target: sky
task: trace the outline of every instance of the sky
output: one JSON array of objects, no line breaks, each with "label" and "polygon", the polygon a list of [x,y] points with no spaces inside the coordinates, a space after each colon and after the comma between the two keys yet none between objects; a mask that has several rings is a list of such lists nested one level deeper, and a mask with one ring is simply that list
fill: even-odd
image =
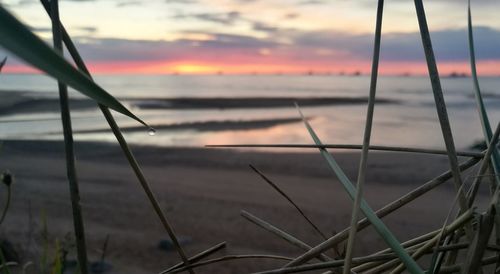
[{"label": "sky", "polygon": [[[61,20],[93,73],[110,74],[207,74],[222,73],[226,74],[327,73],[353,73],[357,71],[365,74],[370,72],[377,0],[134,0],[60,0]],[[380,72],[388,75],[413,74],[426,74],[426,67],[413,0],[386,0],[384,11]],[[469,73],[467,39],[467,0],[424,0],[431,35],[441,73]],[[479,73],[483,75],[500,75],[500,21],[498,17],[500,1],[492,0],[472,0],[473,21]],[[0,4],[5,7],[43,39],[51,44],[50,20],[38,0],[0,0]],[[9,60],[3,71],[9,73],[30,73],[35,71],[0,47],[0,58],[8,54]]]}]

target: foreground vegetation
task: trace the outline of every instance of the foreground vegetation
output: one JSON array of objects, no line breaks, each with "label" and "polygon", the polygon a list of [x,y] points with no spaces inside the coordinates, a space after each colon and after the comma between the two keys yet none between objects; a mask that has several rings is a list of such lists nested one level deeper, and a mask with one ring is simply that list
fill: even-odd
[{"label": "foreground vegetation", "polygon": [[[414,0],[438,117],[446,148],[444,152],[410,148],[384,148],[419,153],[445,153],[448,157],[449,171],[423,184],[414,190],[376,211],[364,200],[364,184],[369,153],[373,116],[375,105],[384,0],[378,2],[368,106],[363,142],[360,146],[361,157],[356,185],[350,180],[319,138],[297,105],[297,109],[315,145],[333,173],[353,201],[351,223],[349,227],[330,237],[320,230],[292,199],[264,174],[252,166],[253,170],[285,198],[324,240],[320,245],[311,246],[272,224],[243,210],[242,217],[305,251],[297,258],[263,254],[231,255],[210,259],[206,258],[224,248],[225,244],[219,244],[189,258],[181,246],[174,230],[152,191],[146,178],[114,119],[110,110],[114,110],[140,122],[153,135],[154,130],[93,81],[89,71],[60,20],[57,0],[42,0],[42,4],[52,21],[54,49],[49,47],[0,5],[0,44],[13,53],[56,79],[58,84],[66,154],[66,168],[70,191],[74,229],[74,240],[80,274],[89,274],[84,224],[80,200],[67,90],[68,86],[95,100],[107,121],[154,211],[182,261],[160,273],[194,272],[198,267],[214,263],[245,258],[264,258],[289,261],[281,268],[260,273],[290,273],[324,269],[328,273],[400,273],[406,270],[412,274],[457,272],[466,273],[480,273],[485,265],[496,264],[494,270],[499,269],[500,233],[493,234],[493,230],[500,231],[500,222],[497,213],[500,191],[500,182],[497,176],[500,165],[497,143],[500,132],[498,125],[493,132],[483,102],[476,68],[471,11],[469,2],[468,21],[470,60],[475,96],[487,146],[486,150],[478,154],[469,155],[469,160],[459,164],[457,156],[465,153],[456,151],[422,1]],[[428,192],[449,179],[453,180],[457,197],[450,205],[448,217],[443,221],[441,230],[432,231],[403,243],[398,240],[381,219]],[[364,257],[352,257],[357,232],[371,225],[390,248]],[[488,180],[492,190],[488,207],[481,213],[475,208],[477,193],[482,182]],[[52,265],[44,270],[53,273],[62,273],[68,248],[57,243]],[[464,183],[461,173],[479,163],[480,167],[469,190]],[[16,262],[8,260],[0,252],[3,272],[9,273],[10,269],[22,268],[27,266],[16,266]],[[76,68],[62,57],[63,43],[76,64]],[[429,263],[425,265],[416,262],[426,254],[430,255]],[[12,181],[10,175],[4,175],[3,180],[9,190]],[[48,265],[46,253],[40,261]],[[307,263],[317,258],[320,263]],[[333,249],[334,257],[327,255]],[[364,219],[359,220],[360,213],[364,215]],[[4,212],[8,211],[8,199]],[[459,208],[453,217],[455,207]]]}]

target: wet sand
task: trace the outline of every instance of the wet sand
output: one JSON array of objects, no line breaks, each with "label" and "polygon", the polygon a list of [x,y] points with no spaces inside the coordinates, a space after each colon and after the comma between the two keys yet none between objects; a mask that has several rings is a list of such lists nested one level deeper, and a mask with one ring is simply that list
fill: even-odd
[{"label": "wet sand", "polygon": [[[218,97],[210,98],[202,97],[168,98],[120,98],[119,96],[120,101],[133,107],[144,109],[186,110],[193,109],[235,109],[292,107],[296,102],[305,107],[317,106],[340,105],[366,104],[368,97],[252,97],[232,98]],[[0,92],[6,100],[0,101],[0,115],[28,113],[39,113],[56,112],[59,108],[59,101],[57,97],[57,93],[21,91],[9,91],[1,90]],[[88,110],[97,109],[95,102],[87,98],[83,98],[81,96],[70,96],[70,107],[74,110]],[[397,101],[383,98],[378,98],[376,103],[381,104],[397,103]]]},{"label": "wet sand", "polygon": [[[311,245],[317,244],[320,239],[287,202],[248,168],[248,164],[253,164],[267,175],[298,203],[323,232],[329,235],[348,226],[351,210],[351,201],[319,154],[314,150],[280,153],[199,148],[165,148],[136,146],[132,147],[161,205],[179,236],[191,241],[183,247],[191,256],[225,240],[229,247],[217,254],[272,254],[294,257],[301,254],[300,250],[260,229],[240,216],[240,210],[245,210],[272,223]],[[87,234],[89,256],[92,261],[98,260],[105,237],[110,235],[107,259],[114,267],[113,273],[156,273],[180,261],[175,251],[164,251],[157,248],[159,241],[167,237],[118,146],[105,144],[79,142],[76,147],[82,206]],[[0,152],[0,169],[8,169],[15,174],[12,204],[2,229],[2,235],[12,241],[26,258],[36,255],[35,242],[40,241],[41,218],[45,211],[51,243],[72,231],[71,209],[65,171],[63,144],[57,141],[5,141]],[[375,152],[370,154],[365,196],[371,206],[376,210],[448,169],[447,156],[433,156]],[[452,182],[448,182],[383,220],[401,241],[440,227],[455,196]],[[267,260],[244,260],[200,268],[196,273],[247,273],[281,266],[284,262]],[[387,246],[369,227],[358,235],[356,253],[362,255]],[[352,181],[356,177],[359,153],[333,150],[334,154]],[[487,201],[486,184],[479,197]],[[32,254],[21,251],[29,245]]]},{"label": "wet sand", "polygon": [[[151,124],[150,126],[157,130],[182,130],[189,129],[201,132],[206,131],[212,132],[217,131],[224,131],[229,130],[233,131],[269,128],[274,126],[302,122],[301,118],[292,117],[294,118],[259,119],[261,120],[236,120],[192,122],[167,124]],[[126,126],[120,128],[122,132],[144,132],[144,126]],[[73,133],[96,133],[109,132],[109,127],[104,129],[76,130]]]}]

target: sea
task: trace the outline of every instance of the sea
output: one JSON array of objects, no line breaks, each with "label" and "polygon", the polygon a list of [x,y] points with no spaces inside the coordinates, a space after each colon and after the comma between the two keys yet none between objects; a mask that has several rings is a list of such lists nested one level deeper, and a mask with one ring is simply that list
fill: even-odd
[{"label": "sea", "polygon": [[[121,114],[113,112],[118,124],[124,128],[137,128],[132,131],[123,130],[128,143],[140,145],[192,147],[221,144],[313,144],[312,140],[300,119],[299,113],[293,104],[263,107],[253,104],[228,107],[207,107],[199,108],[194,104],[183,108],[169,107],[168,101],[161,107],[141,107],[158,99],[187,98],[194,102],[198,99],[214,98],[233,99],[256,99],[264,103],[270,98],[296,98],[299,103],[301,98],[367,98],[369,91],[370,76],[324,75],[97,75],[94,80],[107,91],[122,101],[131,111],[149,124],[159,126],[155,135],[149,135],[147,126],[142,130],[139,123]],[[377,98],[388,102],[376,104],[372,135],[372,144],[410,147],[444,149],[444,142],[439,123],[429,78],[422,76],[382,76],[378,78]],[[367,106],[366,99],[354,103],[308,105],[300,108],[324,144],[362,144]],[[465,150],[484,139],[474,96],[472,79],[468,77],[448,77],[441,80],[455,144],[458,149]],[[0,111],[0,140],[62,140],[62,130],[58,106],[38,112],[35,104],[32,111]],[[17,92],[31,94],[22,100],[57,99],[58,94],[56,81],[48,76],[37,74],[0,74],[0,95],[4,101]],[[71,113],[76,141],[116,142],[101,112],[96,108],[73,109]],[[479,81],[492,128],[500,121],[500,77],[482,77]],[[70,98],[85,98],[79,93],[70,89]]]}]

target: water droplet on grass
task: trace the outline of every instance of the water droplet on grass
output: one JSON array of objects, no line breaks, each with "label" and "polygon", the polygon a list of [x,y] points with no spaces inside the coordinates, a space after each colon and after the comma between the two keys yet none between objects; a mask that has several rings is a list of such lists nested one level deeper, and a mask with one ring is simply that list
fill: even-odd
[{"label": "water droplet on grass", "polygon": [[148,133],[148,135],[153,136],[156,134],[156,130],[153,128],[149,128]]}]

